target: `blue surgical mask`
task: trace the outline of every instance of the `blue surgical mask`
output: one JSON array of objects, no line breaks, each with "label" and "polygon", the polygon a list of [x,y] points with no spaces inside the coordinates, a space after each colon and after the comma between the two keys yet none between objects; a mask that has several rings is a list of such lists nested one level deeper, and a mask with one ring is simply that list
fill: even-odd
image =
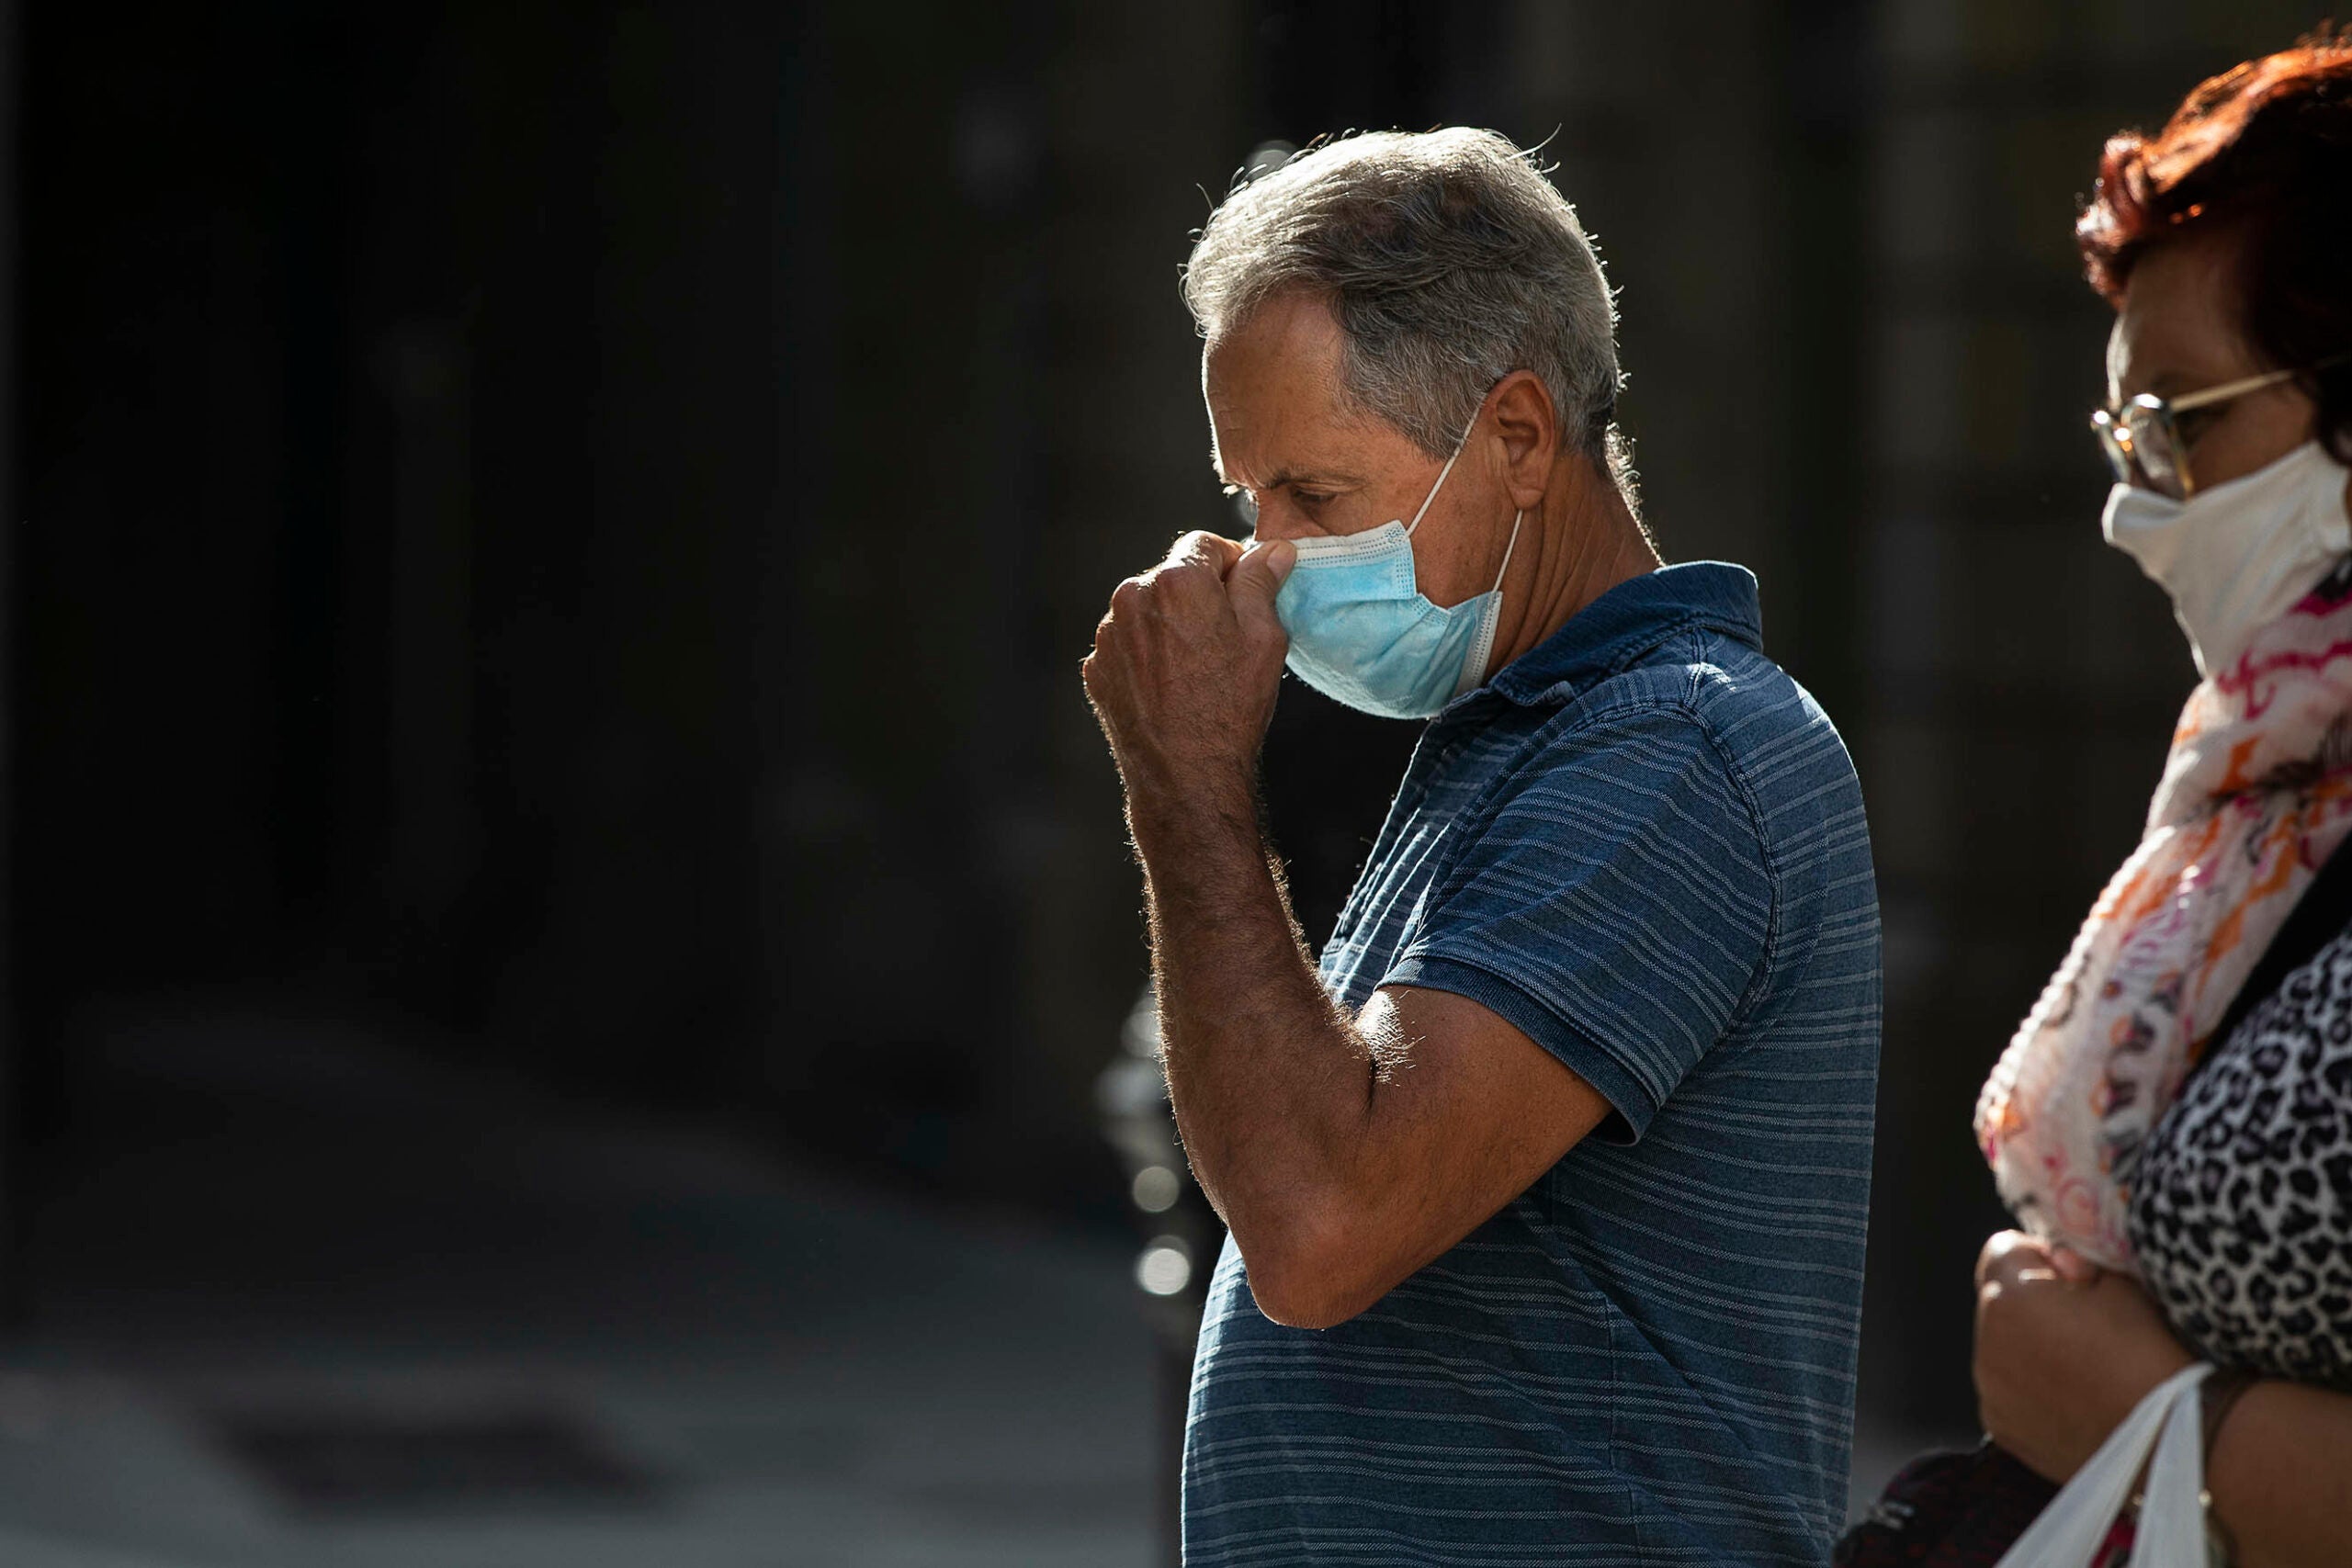
[{"label": "blue surgical mask", "polygon": [[1453,607],[1438,606],[1418,591],[1410,540],[1467,441],[1468,428],[1409,525],[1398,519],[1349,536],[1295,538],[1296,562],[1276,598],[1276,614],[1290,639],[1286,664],[1300,679],[1338,702],[1377,716],[1426,718],[1482,682],[1498,617],[1501,583],[1524,512],[1518,513],[1494,588]]}]

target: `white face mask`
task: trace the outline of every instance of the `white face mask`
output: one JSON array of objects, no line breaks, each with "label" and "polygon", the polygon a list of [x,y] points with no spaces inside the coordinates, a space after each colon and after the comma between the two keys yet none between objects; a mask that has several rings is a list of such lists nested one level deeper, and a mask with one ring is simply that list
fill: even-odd
[{"label": "white face mask", "polygon": [[2112,488],[2101,521],[2106,540],[2132,556],[2171,597],[2201,675],[2210,676],[2234,665],[2257,630],[2283,615],[2313,589],[2352,548],[2352,525],[2345,506],[2348,471],[2314,439],[2256,471],[2197,492],[2185,502],[2120,483]]}]

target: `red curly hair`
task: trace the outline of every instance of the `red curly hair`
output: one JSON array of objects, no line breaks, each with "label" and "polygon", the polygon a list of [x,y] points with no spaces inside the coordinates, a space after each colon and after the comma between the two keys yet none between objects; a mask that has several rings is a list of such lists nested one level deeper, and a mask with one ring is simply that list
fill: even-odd
[{"label": "red curly hair", "polygon": [[2120,306],[2132,269],[2150,248],[2188,233],[2229,231],[2240,237],[2234,261],[2241,331],[2260,362],[2272,367],[2307,369],[2301,382],[2319,408],[2318,434],[2337,458],[2352,464],[2352,362],[2312,372],[2306,368],[2352,352],[2352,33],[2321,29],[2290,50],[2247,62],[2197,86],[2154,137],[2126,131],[2107,141],[2095,190],[2075,228],[2089,283],[2110,303]]}]

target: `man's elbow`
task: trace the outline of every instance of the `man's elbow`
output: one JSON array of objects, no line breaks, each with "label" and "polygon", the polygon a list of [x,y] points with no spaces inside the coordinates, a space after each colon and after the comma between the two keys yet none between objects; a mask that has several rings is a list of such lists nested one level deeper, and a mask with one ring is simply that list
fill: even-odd
[{"label": "man's elbow", "polygon": [[1379,1256],[1342,1217],[1327,1213],[1309,1223],[1291,1223],[1254,1235],[1235,1233],[1258,1311],[1276,1324],[1296,1328],[1329,1329],[1354,1318],[1375,1303],[1395,1281],[1381,1277]]}]

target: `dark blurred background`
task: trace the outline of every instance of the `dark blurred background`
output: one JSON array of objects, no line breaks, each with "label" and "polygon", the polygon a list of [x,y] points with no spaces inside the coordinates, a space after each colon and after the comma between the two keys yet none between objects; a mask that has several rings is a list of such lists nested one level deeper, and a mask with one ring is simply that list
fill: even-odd
[{"label": "dark blurred background", "polygon": [[[2069,225],[2108,131],[2158,120],[2197,79],[2292,39],[2324,13],[2273,0],[1200,0],[1200,4],[125,5],[12,0],[5,20],[10,310],[5,582],[7,998],[0,1542],[28,1562],[541,1561],[795,1562],[1147,1562],[1166,1471],[1151,1366],[1179,1352],[1131,1270],[1137,1246],[1186,1213],[1139,1214],[1097,1089],[1147,969],[1115,783],[1075,673],[1109,590],[1191,526],[1238,531],[1209,473],[1193,334],[1175,288],[1189,234],[1252,152],[1347,129],[1474,122],[1544,147],[1623,292],[1623,416],[1665,553],[1743,560],[1762,578],[1769,647],[1827,704],[1862,768],[1885,906],[1887,1008],[1857,1486],[1917,1441],[1969,1431],[1967,1269],[1998,1213],[1967,1129],[1976,1087],[2135,831],[2191,668],[2160,595],[2097,536],[2104,474],[2087,436],[2107,313],[2077,279]],[[1290,687],[1269,746],[1270,806],[1311,936],[1329,929],[1413,738]]]}]

